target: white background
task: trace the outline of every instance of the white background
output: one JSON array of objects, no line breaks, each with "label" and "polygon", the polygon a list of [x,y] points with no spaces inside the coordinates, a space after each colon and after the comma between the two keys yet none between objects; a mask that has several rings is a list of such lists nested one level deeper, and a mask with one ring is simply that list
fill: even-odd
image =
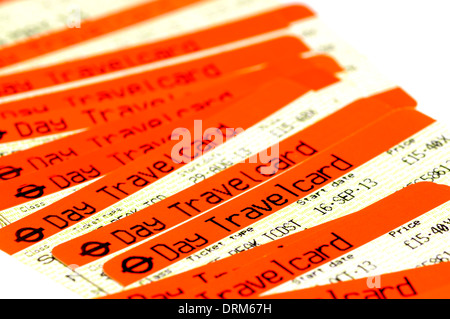
[{"label": "white background", "polygon": [[418,101],[420,111],[434,118],[446,122],[450,127],[450,43],[449,39],[450,25],[450,1],[445,0],[315,0],[306,0],[302,1],[282,1],[286,3],[298,2],[309,5],[337,35],[367,57],[382,73],[402,87]]},{"label": "white background", "polygon": [[[450,12],[450,1],[445,0],[306,0],[301,2],[313,8],[326,23],[330,27],[343,39],[369,58],[379,70],[406,90],[419,101],[419,110],[450,125],[450,104],[448,95],[450,90],[450,46],[449,42],[450,20],[447,16]],[[75,295],[0,252],[0,298],[77,298]],[[290,4],[296,1],[282,1]]]}]

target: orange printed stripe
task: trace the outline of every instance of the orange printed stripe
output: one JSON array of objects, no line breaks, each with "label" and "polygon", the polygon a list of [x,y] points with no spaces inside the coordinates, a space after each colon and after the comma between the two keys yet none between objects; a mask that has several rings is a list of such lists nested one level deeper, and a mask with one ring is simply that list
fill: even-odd
[{"label": "orange printed stripe", "polygon": [[[313,13],[304,6],[294,5],[278,9],[249,18],[222,25],[209,29],[154,43],[139,46],[96,56],[91,58],[75,60],[70,62],[7,76],[0,78],[0,96],[6,96],[88,78],[118,71],[175,57],[241,40],[288,27],[291,23],[313,15]],[[308,50],[307,46],[303,45],[304,52]]]},{"label": "orange printed stripe", "polygon": [[53,32],[35,39],[31,39],[25,42],[10,46],[0,50],[0,68],[21,62],[83,42],[124,28],[147,20],[189,5],[197,3],[203,0],[155,0],[111,15],[93,20],[86,20],[81,22],[81,28],[67,29],[60,31]]},{"label": "orange printed stripe", "polygon": [[[433,120],[422,114],[410,109],[401,109],[364,129],[337,145],[321,153],[255,189],[247,194],[202,215],[153,240],[146,242],[106,263],[104,269],[108,276],[124,286],[131,284],[158,272],[176,262],[190,256],[196,252],[268,216],[326,185],[336,179],[351,172],[354,168],[358,167],[431,124]],[[176,243],[180,245],[188,240],[198,240],[196,246],[186,244],[188,248],[179,250]],[[160,247],[166,252],[172,254],[168,257],[158,251]],[[270,205],[260,210],[251,204],[258,206]],[[326,169],[327,173],[322,172]]]},{"label": "orange printed stripe", "polygon": [[[233,272],[264,257],[273,255],[292,245],[298,245],[300,251],[306,244],[309,238],[313,238],[327,233],[330,228],[351,225],[354,220],[360,224],[367,224],[373,217],[383,221],[383,215],[393,229],[403,222],[402,221],[419,216],[447,202],[450,198],[450,187],[431,183],[420,183],[402,190],[376,203],[357,213],[342,217],[336,220],[328,222],[267,244],[256,247],[250,250],[186,272],[130,290],[104,297],[104,299],[168,299],[181,298],[185,299],[192,298],[219,298],[219,296],[207,295],[208,287],[215,285],[218,279],[231,280]],[[398,216],[391,223],[391,216]],[[420,200],[427,195],[427,201]],[[397,213],[400,206],[401,214]]]}]

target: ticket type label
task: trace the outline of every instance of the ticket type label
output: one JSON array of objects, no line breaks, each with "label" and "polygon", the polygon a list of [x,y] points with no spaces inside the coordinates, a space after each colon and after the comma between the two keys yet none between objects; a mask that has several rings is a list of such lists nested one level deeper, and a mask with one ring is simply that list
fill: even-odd
[{"label": "ticket type label", "polygon": [[210,178],[199,176],[194,178],[197,184],[167,199],[117,222],[87,234],[55,248],[52,252],[57,259],[68,265],[76,264],[82,266],[113,253],[120,251],[155,234],[149,232],[145,234],[139,231],[139,225],[145,225],[150,220],[157,220],[166,226],[164,231],[206,211],[249,191],[253,188],[320,152],[380,118],[392,112],[392,107],[379,101],[376,97],[361,100],[350,105],[281,142],[277,147],[279,155],[270,154],[270,148],[264,151]]},{"label": "ticket type label", "polygon": [[[450,291],[446,284],[450,279],[450,267],[449,258],[444,258],[442,262],[436,265],[418,268],[395,273],[382,275],[377,277],[372,277],[313,288],[294,291],[280,294],[270,295],[264,298],[275,299],[393,299],[430,298],[432,293],[436,298],[450,298]],[[423,194],[417,194],[419,197]]]},{"label": "ticket type label", "polygon": [[[111,104],[106,107],[96,108],[91,106],[78,108],[73,108],[66,110],[57,110],[39,115],[32,116],[26,119],[12,120],[7,121],[2,125],[2,129],[5,133],[1,140],[6,143],[14,141],[34,139],[53,134],[77,131],[83,129],[109,123],[129,117],[137,114],[142,115],[142,113],[151,109],[155,116],[161,115],[168,108],[167,104],[178,99],[171,93],[158,96],[144,95],[137,98],[122,101],[117,105]],[[313,58],[305,59],[292,58],[285,61],[295,63],[288,72],[286,69],[288,64],[268,64],[263,68],[253,71],[245,71],[251,76],[256,77],[256,73],[260,73],[261,79],[256,79],[254,84],[245,84],[244,88],[250,87],[269,79],[269,71],[274,78],[278,76],[277,71],[280,75],[287,74],[295,74],[296,78],[308,85],[308,79],[310,88],[320,88],[320,78],[321,73],[328,72],[333,75],[341,70],[332,59],[324,56],[318,56]],[[195,86],[191,86],[189,90],[194,93],[199,89],[215,83],[215,80]],[[222,77],[220,82],[224,86],[223,80],[230,76],[232,79],[237,78],[238,74],[232,73]],[[321,70],[323,72],[312,72]],[[303,73],[304,78],[300,77]],[[319,79],[315,82],[315,78]]]},{"label": "ticket type label", "polygon": [[4,48],[0,51],[0,68],[14,64],[45,54],[98,37],[133,25],[158,16],[195,3],[201,0],[154,0],[156,1],[145,2],[141,4],[107,16],[94,19],[80,21],[79,28],[69,28],[43,35],[35,39],[30,39],[22,43],[18,43]]},{"label": "ticket type label", "polygon": [[[131,47],[156,42],[205,29],[231,21],[251,16],[281,6],[278,0],[210,0],[194,2],[193,4],[146,21],[134,25],[130,28],[125,28],[70,47],[65,48],[27,61],[4,68],[0,72],[3,75],[27,71],[45,66],[68,62],[74,59],[79,59],[121,50],[126,47]],[[100,1],[93,3],[84,0],[80,7],[74,8],[73,3],[60,2],[63,6],[59,9],[60,13],[57,17],[81,8],[81,18],[95,18],[93,9],[102,10],[118,2],[115,11],[123,9],[117,6],[122,3],[129,6],[149,3],[145,0],[123,1],[124,0],[109,1],[106,5]],[[57,21],[63,29],[67,27],[67,18],[63,17]],[[37,26],[44,24],[48,21],[38,21]],[[12,21],[14,28],[18,28],[16,21]],[[50,14],[47,20],[56,18]],[[17,14],[25,14],[21,7],[22,13],[13,12]]]},{"label": "ticket type label", "polygon": [[[196,254],[204,249],[220,242],[224,249],[216,250],[223,253],[230,251],[234,242],[230,236],[270,217],[274,218],[287,215],[276,213],[307,196],[322,196],[320,189],[349,174],[354,170],[387,150],[433,123],[431,119],[411,109],[403,109],[396,112],[358,132],[341,143],[321,153],[257,188],[253,192],[218,207],[180,226],[168,233],[146,241],[138,246],[107,262],[104,266],[104,270],[107,275],[124,286],[130,285],[144,278],[158,274],[179,261],[185,264],[185,266],[203,262],[204,258],[197,258]],[[373,181],[364,181],[368,188],[373,187]],[[297,229],[304,227],[301,223],[297,223]],[[275,224],[270,222],[266,228]],[[244,238],[248,240],[253,234]]]},{"label": "ticket type label", "polygon": [[305,7],[296,5],[284,7],[241,20],[229,23],[186,35],[154,43],[147,44],[81,60],[77,60],[57,65],[0,77],[0,96],[12,95],[27,91],[38,89],[106,74],[133,67],[175,57],[241,40],[288,27],[291,22],[313,16],[312,12]]},{"label": "ticket type label", "polygon": [[[300,247],[305,244],[308,239],[330,230],[331,225],[340,225],[356,219],[360,221],[371,217],[393,214],[397,216],[398,206],[402,212],[410,216],[418,216],[447,202],[450,195],[448,187],[431,183],[421,183],[406,188],[383,199],[360,212],[339,218],[338,220],[329,222],[280,239],[252,249],[195,269],[143,286],[105,297],[113,299],[151,299],[196,298],[200,297],[208,298],[204,290],[214,284],[216,280],[225,276],[232,276],[233,272],[255,261],[283,250],[299,243]],[[432,200],[426,202],[420,199],[426,195]],[[298,291],[302,293],[309,290]],[[314,293],[310,296],[315,297]]]},{"label": "ticket type label", "polygon": [[[89,267],[89,276],[94,278],[95,283],[90,279],[86,280],[86,274],[74,273],[69,267],[65,267],[54,259],[50,252],[52,248],[74,237],[79,236],[99,227],[134,213],[156,202],[172,195],[194,184],[192,178],[200,174],[207,178],[223,170],[240,162],[244,159],[260,152],[283,139],[288,137],[333,113],[363,96],[385,91],[387,87],[384,81],[362,92],[360,88],[343,81],[326,88],[319,93],[309,93],[267,118],[263,121],[214,150],[209,152],[181,169],[160,176],[167,176],[149,186],[143,187],[136,192],[126,178],[134,174],[123,170],[107,176],[101,180],[103,184],[90,185],[86,188],[92,191],[91,199],[108,201],[105,205],[106,209],[97,210],[95,214],[87,216],[58,234],[16,253],[12,252],[18,259],[60,282],[64,285],[86,297],[92,297],[118,291],[122,288],[102,274],[101,267],[94,268]],[[80,192],[62,200],[48,212],[53,216],[55,211],[65,211],[69,209],[84,209],[87,197],[75,198]],[[140,164],[144,170],[150,163],[137,160],[134,165],[137,171]],[[124,193],[112,188],[114,185],[122,189],[125,182],[128,186]],[[106,190],[118,198],[109,195],[105,191],[95,192],[100,189]],[[391,99],[391,94],[383,95],[383,99]],[[79,280],[67,280],[74,277]]]}]

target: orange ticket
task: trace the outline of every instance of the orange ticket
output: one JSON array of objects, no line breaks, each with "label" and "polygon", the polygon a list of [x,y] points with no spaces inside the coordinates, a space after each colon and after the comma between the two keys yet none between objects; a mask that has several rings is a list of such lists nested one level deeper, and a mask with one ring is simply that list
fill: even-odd
[{"label": "orange ticket", "polygon": [[200,0],[154,0],[111,15],[93,20],[80,21],[80,28],[67,29],[60,31],[53,32],[49,34],[4,48],[0,52],[0,68],[14,64],[73,45],[125,28],[189,5],[199,2]]},{"label": "orange ticket", "polygon": [[[291,292],[271,295],[264,298],[268,299],[391,299],[430,298],[432,293],[434,298],[450,298],[450,291],[447,284],[450,280],[450,262],[444,262],[437,265],[424,267],[395,273],[382,275],[377,278],[367,278],[325,286],[300,290]],[[417,194],[417,196],[423,196],[423,194]]]},{"label": "orange ticket", "polygon": [[[222,276],[224,281],[232,281],[234,277],[234,272],[244,267],[248,264],[256,264],[258,260],[278,254],[283,255],[285,251],[298,247],[297,254],[302,252],[304,246],[314,247],[314,244],[309,245],[308,240],[321,241],[320,235],[329,234],[330,229],[334,232],[344,230],[344,235],[353,230],[350,226],[362,224],[366,225],[375,220],[377,224],[386,221],[387,225],[382,225],[382,228],[396,227],[404,221],[408,221],[412,218],[419,216],[432,209],[447,202],[450,198],[450,187],[429,183],[421,183],[406,188],[368,207],[361,211],[289,236],[215,262],[150,284],[105,297],[105,299],[169,299],[180,298],[184,299],[195,298],[221,298],[221,296],[210,295],[206,293]],[[290,267],[285,269],[278,267],[273,271],[284,271],[282,275],[291,278],[295,270],[291,270]],[[329,287],[346,287],[351,286],[353,282],[337,284]],[[265,277],[269,279],[273,273],[267,272],[267,276],[260,274],[261,281]],[[309,294],[308,296],[317,297],[323,297],[323,295]],[[377,233],[380,229],[369,228],[372,232]],[[320,292],[327,290],[321,287],[316,290]],[[421,200],[424,196],[428,197],[426,201]],[[275,259],[274,266],[279,266]],[[277,277],[272,276],[275,283]],[[361,281],[361,285],[367,281]],[[314,291],[315,287],[308,291]],[[299,291],[304,297],[303,291]]]},{"label": "orange ticket", "polygon": [[105,273],[113,279],[124,286],[130,285],[159,271],[164,269],[174,263],[190,256],[204,248],[272,214],[341,177],[414,134],[432,124],[434,120],[416,111],[409,109],[400,109],[346,139],[341,143],[334,146],[273,179],[241,197],[207,212],[167,233],[160,235],[154,240],[149,240],[143,243],[106,263],[104,269]]},{"label": "orange ticket", "polygon": [[[288,27],[292,22],[313,16],[312,12],[306,7],[298,5],[291,5],[245,19],[225,24],[197,32],[158,42],[125,49],[84,59],[77,60],[66,63],[38,69],[21,73],[0,77],[0,96],[6,96],[88,78],[163,60],[241,40]],[[309,50],[304,44],[304,51]]]}]

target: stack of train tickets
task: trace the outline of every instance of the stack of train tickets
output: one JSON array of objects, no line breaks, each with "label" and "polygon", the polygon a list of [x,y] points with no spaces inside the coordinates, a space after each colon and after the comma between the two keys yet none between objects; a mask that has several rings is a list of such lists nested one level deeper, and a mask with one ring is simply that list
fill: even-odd
[{"label": "stack of train tickets", "polygon": [[450,298],[450,129],[417,110],[414,98],[375,70],[368,61],[326,28],[313,10],[300,4],[286,5],[274,0],[163,0],[29,1],[9,0],[0,3],[0,250],[84,298],[173,299],[361,299]]}]

